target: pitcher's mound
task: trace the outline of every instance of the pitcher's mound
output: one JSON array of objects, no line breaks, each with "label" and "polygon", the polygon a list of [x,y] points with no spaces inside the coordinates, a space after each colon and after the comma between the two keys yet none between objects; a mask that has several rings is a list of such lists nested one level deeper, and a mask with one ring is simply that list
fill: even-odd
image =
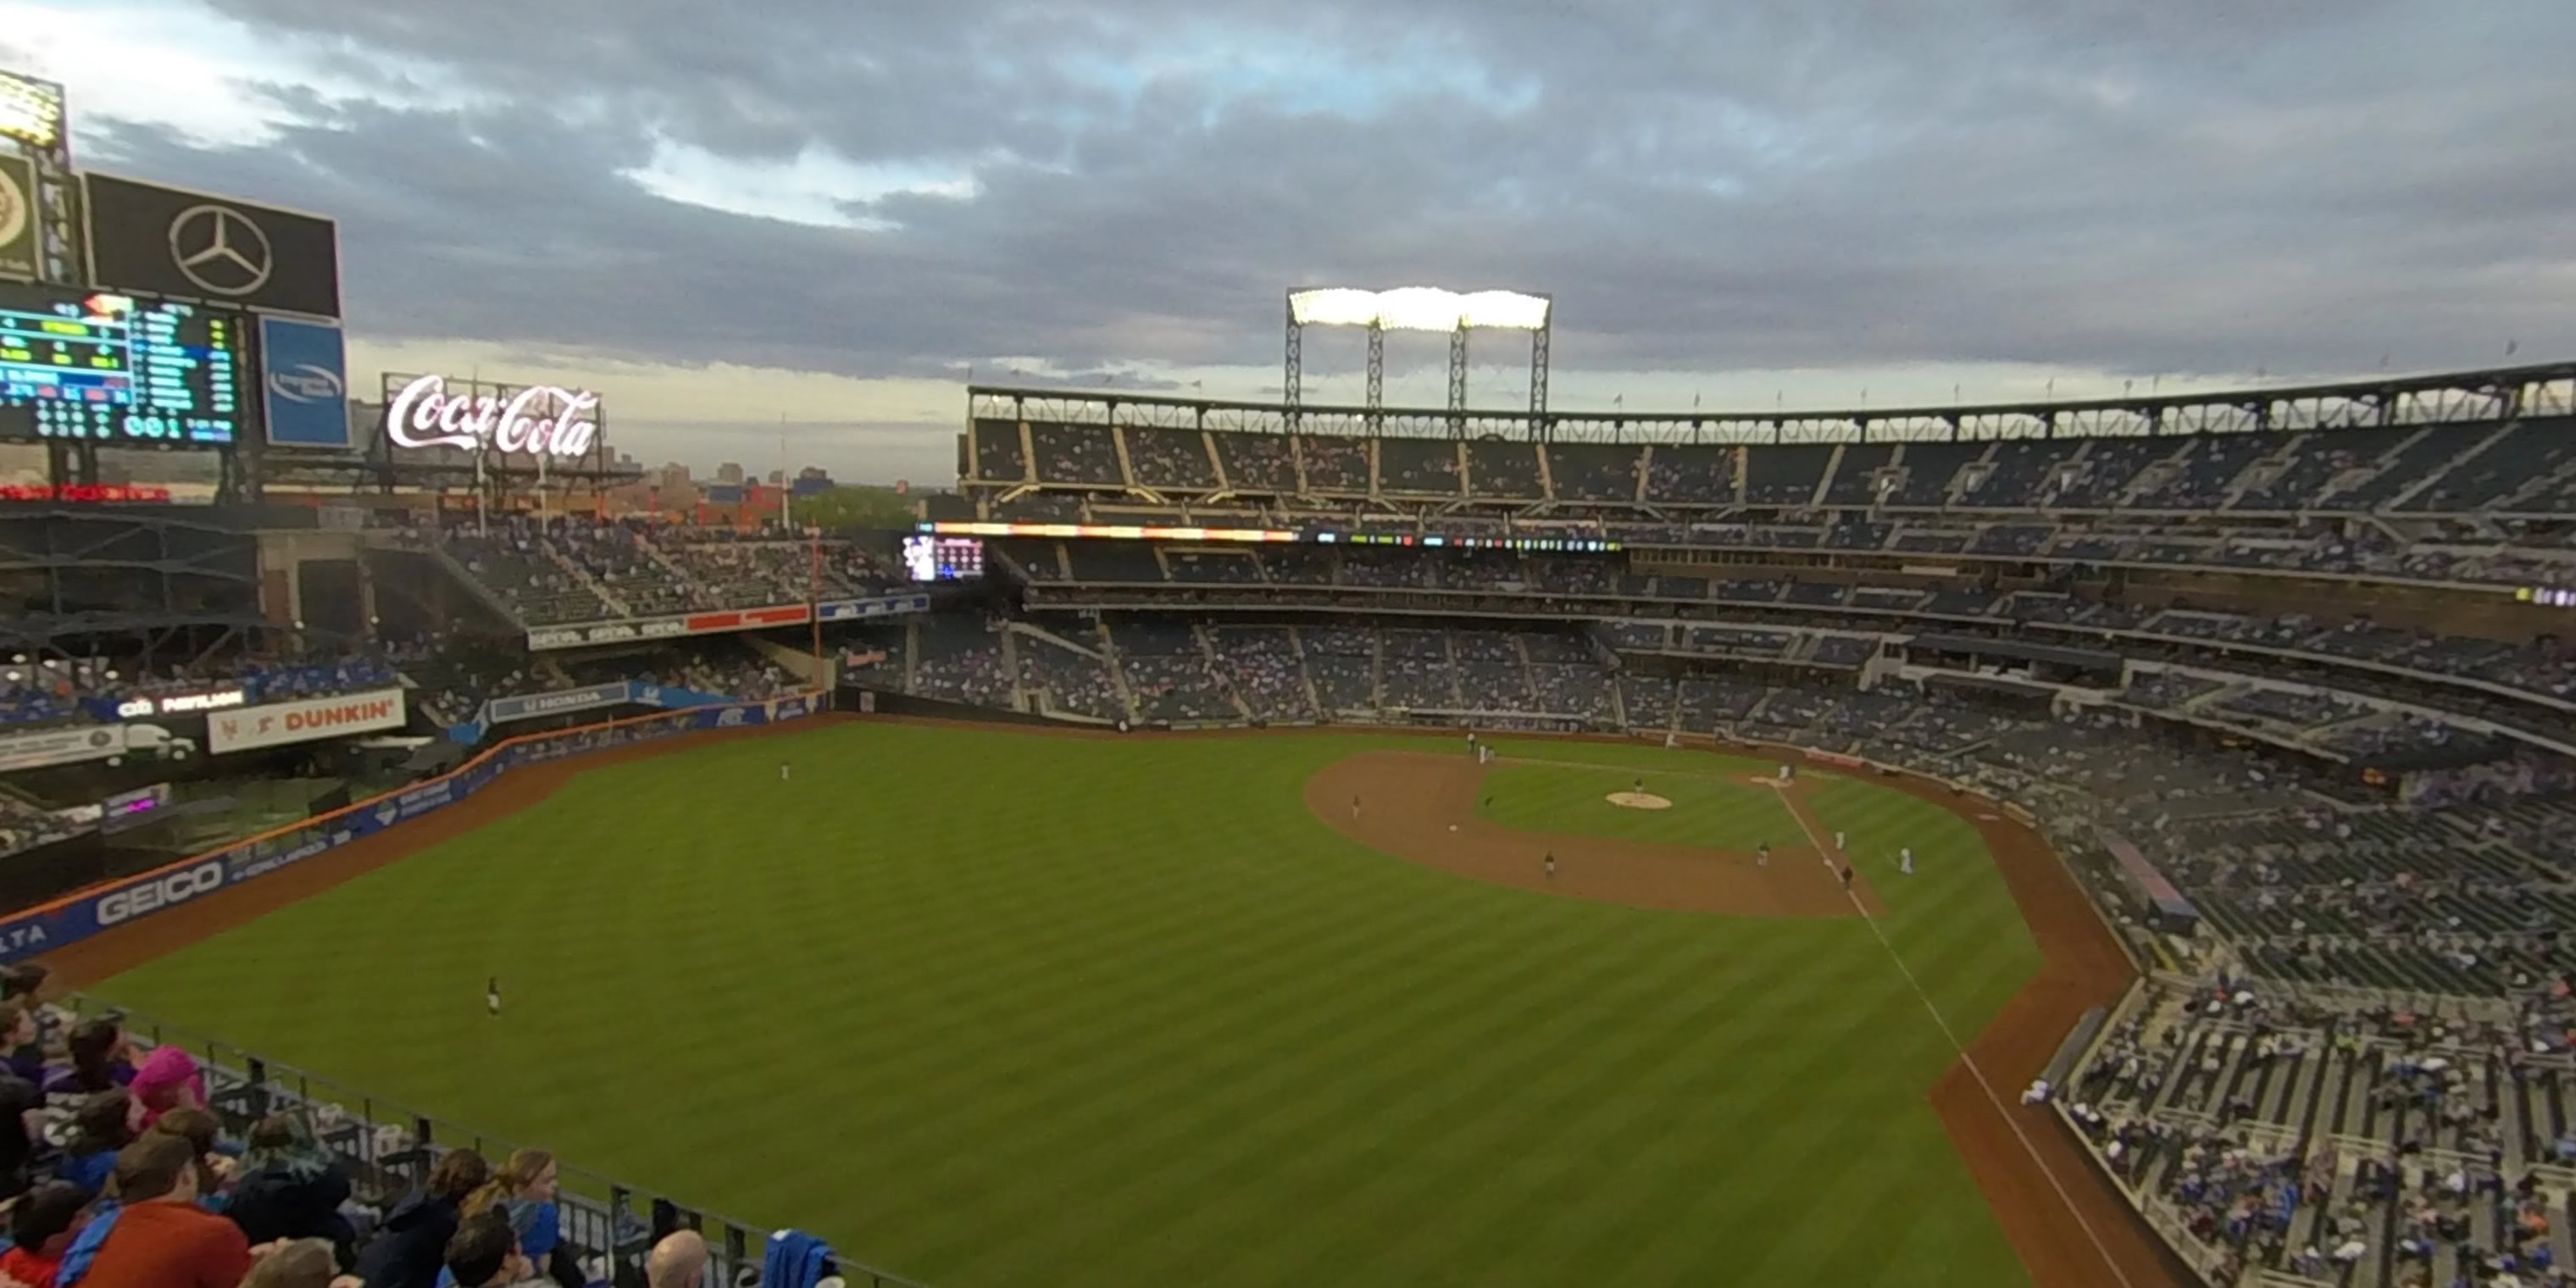
[{"label": "pitcher's mound", "polygon": [[1652,810],[1670,809],[1672,802],[1668,799],[1654,794],[1626,791],[1610,793],[1606,799],[1614,805],[1625,808]]}]

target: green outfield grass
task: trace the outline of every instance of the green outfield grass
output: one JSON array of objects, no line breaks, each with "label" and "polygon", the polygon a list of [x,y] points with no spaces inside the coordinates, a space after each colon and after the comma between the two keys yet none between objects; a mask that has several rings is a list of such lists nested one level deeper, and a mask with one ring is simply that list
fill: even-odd
[{"label": "green outfield grass", "polygon": [[[2028,1282],[1924,1098],[1954,1053],[1864,922],[1733,919],[1620,907],[1486,885],[1370,851],[1310,817],[1299,788],[1323,764],[1370,747],[1437,748],[1437,741],[1333,735],[1109,741],[850,723],[741,741],[583,774],[548,803],[107,983],[113,1000],[716,1211],[823,1232],[848,1254],[946,1288],[1012,1285],[1416,1288],[1420,1285],[2008,1285]],[[2039,962],[1976,833],[1927,802],[1838,779],[1815,800],[1888,901],[1885,929],[1958,1032],[1973,1033]],[[1698,844],[1803,843],[1779,802],[1740,782],[1752,764],[1654,748],[1507,740],[1504,754],[1636,768],[1498,767],[1491,816],[1514,826],[1634,835],[1659,817],[1601,802],[1642,771]],[[497,973],[509,1000],[502,1020],[483,1014],[484,982]],[[1894,848],[1909,842],[1923,871],[1896,876]],[[1714,836],[1719,818],[1760,832]]]}]

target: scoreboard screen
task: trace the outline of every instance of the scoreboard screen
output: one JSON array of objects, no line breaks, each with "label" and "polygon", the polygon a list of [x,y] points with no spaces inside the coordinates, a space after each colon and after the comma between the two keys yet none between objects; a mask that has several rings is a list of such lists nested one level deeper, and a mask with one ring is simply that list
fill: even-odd
[{"label": "scoreboard screen", "polygon": [[983,542],[969,538],[921,536],[906,536],[903,541],[903,557],[909,575],[916,582],[978,578],[983,574]]},{"label": "scoreboard screen", "polygon": [[45,284],[0,283],[0,440],[78,440],[117,446],[222,446],[237,442],[244,434],[243,373],[248,317],[235,310]]}]

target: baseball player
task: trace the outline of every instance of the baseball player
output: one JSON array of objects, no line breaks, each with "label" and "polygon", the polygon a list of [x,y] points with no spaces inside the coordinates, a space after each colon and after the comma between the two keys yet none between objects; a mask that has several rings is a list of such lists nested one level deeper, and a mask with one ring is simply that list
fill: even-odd
[{"label": "baseball player", "polygon": [[791,765],[787,762],[782,762],[780,766],[780,776],[782,782],[789,781],[790,777]]},{"label": "baseball player", "polygon": [[1551,850],[1545,854],[1543,862],[1546,879],[1552,880],[1556,873],[1557,864],[1552,852]]},{"label": "baseball player", "polygon": [[1910,846],[1900,849],[1900,873],[1906,875],[1911,875],[1914,871],[1914,857]]},{"label": "baseball player", "polygon": [[1757,845],[1757,867],[1767,868],[1771,851],[1766,839],[1761,841]]},{"label": "baseball player", "polygon": [[1361,797],[1355,793],[1351,803],[1351,814],[1355,821],[1361,816]]},{"label": "baseball player", "polygon": [[1834,836],[1834,846],[1837,851],[1847,851],[1847,837],[1845,832],[1837,830]]},{"label": "baseball player", "polygon": [[501,1014],[502,1002],[497,976],[492,976],[487,983],[487,1008],[490,1015],[496,1018]]}]

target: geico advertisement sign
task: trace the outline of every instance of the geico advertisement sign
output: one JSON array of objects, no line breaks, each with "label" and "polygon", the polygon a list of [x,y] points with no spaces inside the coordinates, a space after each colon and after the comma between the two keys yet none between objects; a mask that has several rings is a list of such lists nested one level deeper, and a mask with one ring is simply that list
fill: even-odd
[{"label": "geico advertisement sign", "polygon": [[209,750],[218,753],[255,749],[399,727],[405,722],[403,693],[399,688],[257,706],[209,717]]},{"label": "geico advertisement sign", "polygon": [[221,862],[209,861],[105,895],[96,904],[96,920],[102,928],[221,889],[225,882],[225,868]]}]

